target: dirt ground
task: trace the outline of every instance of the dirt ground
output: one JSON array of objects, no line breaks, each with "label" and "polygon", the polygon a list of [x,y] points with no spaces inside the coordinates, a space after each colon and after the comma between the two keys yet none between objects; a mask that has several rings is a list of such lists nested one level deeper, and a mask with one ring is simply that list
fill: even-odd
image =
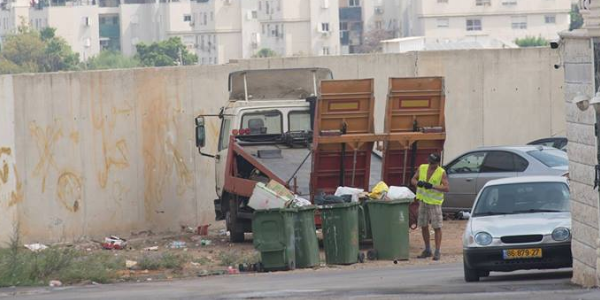
[{"label": "dirt ground", "polygon": [[[236,244],[231,244],[223,222],[218,222],[210,227],[207,236],[202,236],[191,233],[184,233],[167,236],[155,236],[146,233],[136,237],[132,237],[128,242],[128,248],[124,250],[104,250],[97,244],[92,243],[76,245],[78,248],[88,252],[91,256],[96,252],[105,252],[110,251],[116,257],[138,264],[118,272],[118,281],[148,281],[201,276],[220,275],[236,272],[238,265],[244,263],[250,264],[260,261],[260,254],[255,251],[252,243],[251,234],[246,234],[246,243]],[[420,230],[410,230],[410,259],[406,261],[399,261],[398,266],[451,263],[461,261],[462,257],[462,235],[466,221],[458,220],[444,221],[442,251],[442,260],[438,262],[427,259],[416,259],[423,249],[423,243]],[[181,262],[180,267],[172,269],[161,267],[148,269],[144,268],[149,260],[159,260],[164,254],[180,258]],[[321,264],[320,269],[330,268],[339,269],[352,268],[357,269],[394,264],[390,261],[373,261],[365,260],[365,263],[346,266],[325,266],[325,255],[321,247]],[[372,249],[372,244],[361,244],[361,251]],[[295,270],[294,272],[313,271],[311,270]],[[149,251],[149,247],[158,247]],[[230,265],[234,270],[228,270]],[[433,231],[431,236],[433,240]],[[432,239],[432,248],[434,244]]]}]

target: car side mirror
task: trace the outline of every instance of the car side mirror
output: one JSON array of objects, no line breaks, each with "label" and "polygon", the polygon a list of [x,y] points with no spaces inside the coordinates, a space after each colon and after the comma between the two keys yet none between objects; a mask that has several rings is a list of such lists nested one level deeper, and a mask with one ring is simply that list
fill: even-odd
[{"label": "car side mirror", "polygon": [[198,117],[195,119],[196,125],[196,146],[197,148],[201,148],[205,147],[206,138],[205,127],[205,122],[204,117]]}]

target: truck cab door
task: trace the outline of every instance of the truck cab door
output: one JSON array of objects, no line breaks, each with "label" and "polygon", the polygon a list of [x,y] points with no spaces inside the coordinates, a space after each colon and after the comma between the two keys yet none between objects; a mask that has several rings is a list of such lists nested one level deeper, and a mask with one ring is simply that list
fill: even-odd
[{"label": "truck cab door", "polygon": [[215,159],[215,173],[216,191],[219,198],[221,198],[223,190],[224,182],[225,172],[227,161],[227,156],[229,145],[231,131],[232,121],[232,117],[224,117],[222,120],[220,130],[217,155]]}]

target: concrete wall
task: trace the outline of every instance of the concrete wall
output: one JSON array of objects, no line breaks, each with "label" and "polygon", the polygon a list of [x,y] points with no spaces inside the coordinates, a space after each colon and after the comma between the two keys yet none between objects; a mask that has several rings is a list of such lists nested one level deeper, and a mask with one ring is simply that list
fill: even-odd
[{"label": "concrete wall", "polygon": [[[229,72],[242,69],[287,68],[316,66],[331,68],[336,79],[375,78],[377,131],[382,132],[388,77],[441,75],[446,77],[448,139],[446,145],[446,157],[452,157],[477,146],[524,143],[536,138],[565,133],[564,102],[562,95],[563,72],[552,67],[559,59],[557,51],[548,49],[518,49],[512,50],[458,51],[355,56],[283,58],[241,61],[235,64],[191,67],[6,76],[0,78],[3,85],[0,103],[14,103],[14,132],[1,125],[2,143],[7,139],[19,176],[7,192],[19,195],[11,207],[16,208],[21,230],[28,241],[55,242],[116,234],[127,236],[132,232],[147,230],[158,232],[178,230],[180,225],[192,226],[211,222],[214,218],[212,203],[214,196],[214,164],[210,159],[199,156],[194,144],[194,116],[203,113],[216,113],[227,97],[227,76]],[[215,152],[218,123],[211,121],[208,125],[209,133],[208,152]],[[0,239],[5,239],[11,229],[2,223],[0,227]],[[0,223],[10,218],[10,211],[1,209]],[[6,206],[7,201],[0,199],[0,205]],[[16,138],[12,147],[10,135]]]},{"label": "concrete wall", "polygon": [[594,167],[597,163],[596,155],[597,151],[596,138],[594,134],[595,115],[593,109],[582,112],[572,103],[572,99],[579,93],[590,97],[594,95],[595,88],[594,77],[594,57],[591,39],[573,36],[562,37],[565,42],[564,52],[565,88],[565,107],[567,119],[567,136],[569,140],[568,150],[570,161],[570,178],[573,242],[572,240],[573,263],[573,282],[587,287],[600,285],[599,279],[600,263],[597,252],[600,247],[599,232],[599,211],[598,204],[600,199],[597,191],[593,189],[594,175]]}]

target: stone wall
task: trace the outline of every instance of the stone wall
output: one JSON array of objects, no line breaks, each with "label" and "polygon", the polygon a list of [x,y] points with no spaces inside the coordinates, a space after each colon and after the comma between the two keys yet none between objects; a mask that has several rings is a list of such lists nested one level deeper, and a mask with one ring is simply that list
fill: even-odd
[{"label": "stone wall", "polygon": [[[125,237],[134,231],[151,230],[156,232],[177,231],[181,225],[192,226],[213,222],[214,161],[199,155],[194,143],[194,117],[203,113],[216,113],[227,99],[227,76],[229,72],[245,69],[312,67],[329,67],[337,79],[375,78],[377,132],[382,130],[389,77],[445,76],[447,100],[446,113],[448,137],[444,154],[450,159],[474,147],[507,144],[523,144],[535,138],[566,134],[563,91],[563,72],[552,67],[560,60],[558,51],[547,48],[531,49],[452,51],[400,54],[323,57],[281,58],[242,61],[220,66],[208,66],[6,76],[0,76],[0,149],[10,149],[0,155],[0,242],[6,241],[13,231],[12,224],[18,222],[25,241],[60,242],[117,234]],[[214,152],[219,125],[216,121],[208,123],[208,153]]]},{"label": "stone wall", "polygon": [[569,170],[570,174],[572,221],[573,240],[572,245],[574,274],[573,282],[585,286],[597,286],[599,266],[597,251],[600,245],[598,230],[599,226],[598,192],[593,189],[594,175],[594,167],[597,163],[596,155],[597,151],[596,138],[594,134],[595,114],[591,108],[584,112],[580,111],[572,101],[578,93],[591,97],[594,95],[595,86],[594,77],[594,50],[590,38],[575,33],[563,35],[564,46],[563,53],[565,77],[565,106],[567,125],[567,136],[569,140],[568,151],[570,162]]}]

